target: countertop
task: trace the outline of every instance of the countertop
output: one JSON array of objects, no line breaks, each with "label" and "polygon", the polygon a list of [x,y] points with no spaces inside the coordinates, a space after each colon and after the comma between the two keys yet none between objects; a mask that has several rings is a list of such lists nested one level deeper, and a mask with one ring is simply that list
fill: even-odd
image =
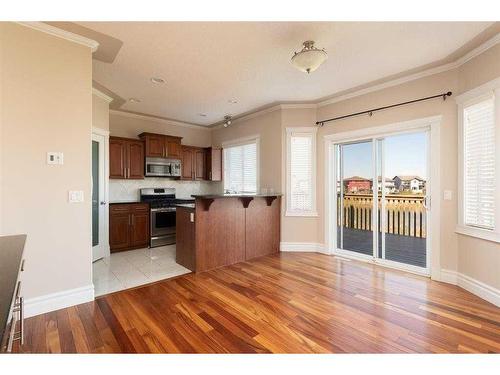
[{"label": "countertop", "polygon": [[268,194],[219,194],[197,195],[192,195],[193,198],[200,199],[208,199],[229,198],[244,198],[248,197],[252,198],[256,198],[263,197],[261,198],[282,196],[282,194],[280,193],[270,193]]},{"label": "countertop", "polygon": [[195,203],[186,203],[184,204],[175,204],[175,207],[186,208],[191,209],[195,209]]},{"label": "countertop", "polygon": [[7,335],[10,333],[5,331],[8,320],[9,314],[13,300],[23,255],[24,247],[26,239],[26,235],[15,235],[13,236],[0,236],[0,342],[3,342],[3,335]]}]

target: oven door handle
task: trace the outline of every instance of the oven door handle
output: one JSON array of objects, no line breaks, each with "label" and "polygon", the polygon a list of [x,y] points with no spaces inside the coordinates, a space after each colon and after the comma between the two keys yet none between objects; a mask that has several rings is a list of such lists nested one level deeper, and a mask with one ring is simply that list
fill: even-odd
[{"label": "oven door handle", "polygon": [[170,207],[172,208],[153,208],[152,207],[151,212],[176,212],[176,208],[174,207]]}]

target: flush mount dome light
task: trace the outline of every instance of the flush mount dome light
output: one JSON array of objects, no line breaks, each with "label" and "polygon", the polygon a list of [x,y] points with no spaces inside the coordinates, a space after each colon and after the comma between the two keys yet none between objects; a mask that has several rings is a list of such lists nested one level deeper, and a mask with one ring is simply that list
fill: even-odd
[{"label": "flush mount dome light", "polygon": [[136,98],[129,98],[129,102],[134,103],[140,103],[141,101],[140,99]]},{"label": "flush mount dome light", "polygon": [[291,59],[292,64],[298,69],[309,74],[317,69],[327,58],[327,54],[325,50],[314,47],[314,41],[305,41],[303,44],[303,49],[299,52],[295,52]]}]

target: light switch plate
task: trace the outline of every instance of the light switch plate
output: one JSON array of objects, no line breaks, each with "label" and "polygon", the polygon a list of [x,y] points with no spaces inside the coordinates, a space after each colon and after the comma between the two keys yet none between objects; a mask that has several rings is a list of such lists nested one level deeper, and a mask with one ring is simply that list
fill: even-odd
[{"label": "light switch plate", "polygon": [[47,152],[47,164],[50,165],[63,165],[63,153],[61,152]]},{"label": "light switch plate", "polygon": [[83,191],[69,191],[68,197],[70,203],[79,203],[84,201],[84,196]]},{"label": "light switch plate", "polygon": [[454,193],[450,190],[444,190],[443,195],[443,199],[446,200],[452,200],[453,194]]}]

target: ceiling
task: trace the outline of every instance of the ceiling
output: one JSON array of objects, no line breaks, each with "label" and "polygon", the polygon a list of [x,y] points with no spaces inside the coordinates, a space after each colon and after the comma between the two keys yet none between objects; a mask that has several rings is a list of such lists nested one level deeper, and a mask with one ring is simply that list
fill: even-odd
[{"label": "ceiling", "polygon": [[[235,116],[278,102],[304,102],[317,100],[393,75],[427,65],[445,58],[493,24],[488,22],[182,22],[80,22],[77,26],[92,30],[124,43],[111,58],[93,60],[93,80],[123,99],[138,98],[141,102],[115,101],[122,110],[147,114],[200,125],[209,125],[219,122],[228,114]],[[309,75],[296,70],[289,62],[293,52],[299,51],[304,40],[315,40],[317,46],[328,51],[328,60],[316,71]],[[153,84],[150,77],[159,77],[165,80],[165,84]]]}]

